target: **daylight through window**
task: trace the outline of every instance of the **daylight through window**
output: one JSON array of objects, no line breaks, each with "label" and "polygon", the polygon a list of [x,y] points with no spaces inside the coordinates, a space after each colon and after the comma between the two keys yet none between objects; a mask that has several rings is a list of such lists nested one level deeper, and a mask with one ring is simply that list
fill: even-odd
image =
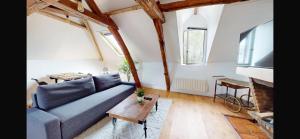
[{"label": "daylight through window", "polygon": [[253,50],[253,46],[254,40],[255,30],[251,31],[249,35],[243,39],[240,43],[239,49],[238,62],[239,65],[244,65],[246,66],[251,64],[251,59]]},{"label": "daylight through window", "polygon": [[206,33],[207,29],[205,28],[191,28],[189,27],[185,32],[184,30],[183,39],[183,58],[182,56],[183,64],[198,64],[203,63],[205,62],[206,46]]},{"label": "daylight through window", "polygon": [[115,39],[113,35],[109,32],[103,31],[104,32],[100,32],[100,34],[106,43],[112,48],[115,53],[117,53],[117,55],[122,56],[123,56],[123,54],[122,50],[119,45],[117,41]]}]

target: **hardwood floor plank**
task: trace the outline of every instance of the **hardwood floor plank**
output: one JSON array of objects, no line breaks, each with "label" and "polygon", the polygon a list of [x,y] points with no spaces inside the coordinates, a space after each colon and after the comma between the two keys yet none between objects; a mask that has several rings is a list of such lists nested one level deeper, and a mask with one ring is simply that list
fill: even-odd
[{"label": "hardwood floor plank", "polygon": [[169,111],[165,122],[160,134],[160,139],[221,139],[237,139],[239,138],[235,130],[231,126],[225,118],[223,114],[245,117],[249,117],[245,112],[237,113],[233,113],[227,109],[224,105],[224,101],[220,99],[216,99],[215,104],[212,97],[201,96],[185,94],[176,92],[172,92],[168,93],[167,91],[148,88],[145,88],[145,94],[150,93],[159,94],[163,98],[173,99],[173,103]]}]

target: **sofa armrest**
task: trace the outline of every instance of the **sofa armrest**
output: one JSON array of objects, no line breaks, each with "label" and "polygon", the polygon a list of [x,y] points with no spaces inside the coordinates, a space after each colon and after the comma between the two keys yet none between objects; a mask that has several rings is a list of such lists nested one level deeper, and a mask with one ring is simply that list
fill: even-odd
[{"label": "sofa armrest", "polygon": [[133,82],[126,82],[122,81],[121,83],[127,85],[131,85],[135,87],[136,87],[135,83]]},{"label": "sofa armrest", "polygon": [[61,135],[60,122],[59,118],[51,114],[44,111],[40,110],[36,108],[29,108],[31,109],[27,109],[27,138],[30,139],[61,139]]}]

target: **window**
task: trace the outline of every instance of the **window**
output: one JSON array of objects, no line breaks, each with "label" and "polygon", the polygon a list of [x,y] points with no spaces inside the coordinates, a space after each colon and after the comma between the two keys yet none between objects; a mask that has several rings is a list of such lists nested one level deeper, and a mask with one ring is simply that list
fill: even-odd
[{"label": "window", "polygon": [[207,29],[205,28],[196,28],[188,27],[186,31],[184,31],[183,36],[183,53],[182,58],[183,64],[187,64],[185,65],[192,64],[197,64],[204,63],[205,61],[206,53],[206,33]]},{"label": "window", "polygon": [[122,50],[119,45],[118,42],[117,42],[112,34],[113,33],[111,33],[107,31],[103,31],[101,32],[100,33],[101,37],[103,38],[105,42],[109,45],[118,56],[123,56],[123,54]]},{"label": "window", "polygon": [[239,48],[238,63],[238,65],[245,66],[247,66],[251,64],[252,55],[253,49],[255,30],[251,31],[243,40],[241,40]]}]

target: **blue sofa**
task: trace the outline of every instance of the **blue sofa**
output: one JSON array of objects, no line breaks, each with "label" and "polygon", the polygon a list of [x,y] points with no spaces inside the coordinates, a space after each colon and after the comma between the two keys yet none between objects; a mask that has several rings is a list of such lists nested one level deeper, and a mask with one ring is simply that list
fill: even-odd
[{"label": "blue sofa", "polygon": [[33,95],[33,107],[27,110],[27,139],[70,139],[78,135],[104,117],[105,117],[107,111],[133,93],[136,88],[134,83],[121,82],[119,74],[107,74],[109,75],[95,76],[91,76],[86,78],[59,83],[55,84],[43,85],[38,86],[37,90]]}]

